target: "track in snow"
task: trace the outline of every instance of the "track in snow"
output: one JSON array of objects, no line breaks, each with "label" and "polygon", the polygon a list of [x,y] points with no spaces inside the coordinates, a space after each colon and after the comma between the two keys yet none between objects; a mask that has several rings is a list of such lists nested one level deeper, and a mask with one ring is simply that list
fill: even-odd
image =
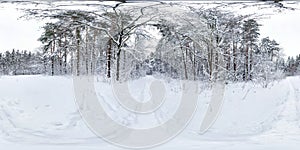
[{"label": "track in snow", "polygon": [[292,136],[295,140],[295,136],[300,138],[300,107],[299,94],[300,96],[299,90],[296,86],[296,81],[297,83],[296,77],[288,77],[286,80],[287,83],[289,88],[288,96],[285,101],[282,105],[282,109],[278,116],[277,120],[274,122],[270,130],[262,134],[262,136],[266,136],[274,138],[278,137],[281,138],[290,137]]}]

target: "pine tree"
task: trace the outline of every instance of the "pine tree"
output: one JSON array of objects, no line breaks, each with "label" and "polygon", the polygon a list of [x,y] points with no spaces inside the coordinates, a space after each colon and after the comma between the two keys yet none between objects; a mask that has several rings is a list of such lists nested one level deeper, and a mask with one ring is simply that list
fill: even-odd
[{"label": "pine tree", "polygon": [[253,54],[254,52],[257,48],[257,43],[259,35],[259,25],[256,20],[252,19],[250,19],[245,21],[242,28],[243,32],[243,38],[242,36],[243,42],[243,52],[245,59],[244,58],[244,63],[245,67],[244,68],[244,72],[243,76],[244,80],[248,80],[252,78],[253,59]]}]

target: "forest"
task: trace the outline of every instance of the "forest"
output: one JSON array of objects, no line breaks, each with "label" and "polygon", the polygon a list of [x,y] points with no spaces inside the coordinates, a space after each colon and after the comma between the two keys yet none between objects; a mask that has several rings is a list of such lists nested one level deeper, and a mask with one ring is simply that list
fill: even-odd
[{"label": "forest", "polygon": [[[9,75],[41,74],[50,75],[99,75],[106,79],[113,78],[118,81],[122,81],[139,78],[148,75],[188,80],[214,81],[218,80],[237,81],[264,81],[277,79],[287,75],[296,75],[300,70],[300,55],[295,58],[291,57],[285,60],[283,51],[277,41],[270,37],[260,38],[260,26],[258,17],[254,15],[240,15],[227,10],[223,10],[218,7],[208,8],[166,4],[141,5],[135,6],[118,4],[114,6],[99,5],[101,9],[96,10],[75,10],[59,9],[55,10],[27,9],[24,16],[28,19],[46,19],[50,20],[43,27],[43,32],[40,36],[41,48],[37,52],[13,50],[0,53],[0,75]],[[179,13],[175,13],[172,9],[176,9]]]}]

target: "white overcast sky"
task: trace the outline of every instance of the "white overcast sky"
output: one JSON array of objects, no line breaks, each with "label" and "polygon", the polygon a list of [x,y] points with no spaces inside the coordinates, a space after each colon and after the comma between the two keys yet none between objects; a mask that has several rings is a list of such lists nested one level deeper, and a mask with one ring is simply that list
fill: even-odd
[{"label": "white overcast sky", "polygon": [[30,20],[18,19],[21,14],[16,9],[12,8],[0,8],[0,51],[12,50],[13,48],[23,50],[34,50],[38,47],[39,47],[41,43],[37,41],[42,32],[40,28],[43,24],[33,20]]},{"label": "white overcast sky", "polygon": [[[43,25],[42,23],[37,21],[31,20],[17,19],[22,14],[13,8],[0,7],[0,52],[3,52],[7,50],[17,49],[22,50],[36,50],[42,44],[37,41],[42,32],[41,26]],[[269,36],[270,38],[275,40],[280,43],[281,47],[284,49],[284,53],[288,56],[294,56],[300,53],[299,41],[300,31],[300,10],[294,11],[287,11],[273,15],[270,18],[260,21],[263,26],[261,26],[261,37]]]},{"label": "white overcast sky", "polygon": [[279,13],[275,15],[271,16],[271,18],[263,20],[261,23],[263,26],[260,27],[261,35],[263,37],[269,36],[271,39],[275,39],[278,43],[280,43],[281,48],[283,48],[285,54],[289,56],[294,56],[300,54],[300,48],[299,44],[300,40],[299,35],[300,37],[300,10],[295,10],[297,11],[290,11]]}]

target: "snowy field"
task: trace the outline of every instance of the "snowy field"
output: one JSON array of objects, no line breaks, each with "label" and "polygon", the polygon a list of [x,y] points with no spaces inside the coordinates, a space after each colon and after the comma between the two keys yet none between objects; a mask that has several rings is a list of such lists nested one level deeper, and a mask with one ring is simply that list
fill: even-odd
[{"label": "snowy field", "polygon": [[[263,88],[259,85],[255,85],[252,83],[238,83],[226,85],[225,97],[222,112],[213,126],[206,133],[202,135],[198,133],[203,118],[209,103],[211,92],[210,90],[202,90],[199,95],[198,104],[198,108],[189,126],[178,136],[169,142],[153,148],[154,149],[167,149],[172,150],[176,149],[231,150],[278,150],[286,149],[293,150],[299,150],[300,144],[300,77],[290,77],[281,81],[270,84],[268,88]],[[74,100],[73,82],[71,77],[27,76],[2,76],[0,79],[0,149],[3,150],[65,150],[122,149],[122,148],[112,145],[100,139],[92,133],[81,118]],[[173,101],[167,100],[162,109],[154,114],[148,116],[142,117],[133,116],[120,109],[113,102],[108,104],[107,111],[111,111],[110,115],[115,121],[134,126],[138,124],[143,127],[148,126],[153,126],[158,122],[162,122],[172,116],[172,112],[176,109],[178,101]],[[130,89],[134,96],[147,98],[148,84],[154,78],[149,77],[131,82]],[[110,98],[112,93],[106,83],[98,82],[96,88],[100,97]],[[170,81],[170,87],[166,88],[169,96],[176,95],[180,89]]]}]

